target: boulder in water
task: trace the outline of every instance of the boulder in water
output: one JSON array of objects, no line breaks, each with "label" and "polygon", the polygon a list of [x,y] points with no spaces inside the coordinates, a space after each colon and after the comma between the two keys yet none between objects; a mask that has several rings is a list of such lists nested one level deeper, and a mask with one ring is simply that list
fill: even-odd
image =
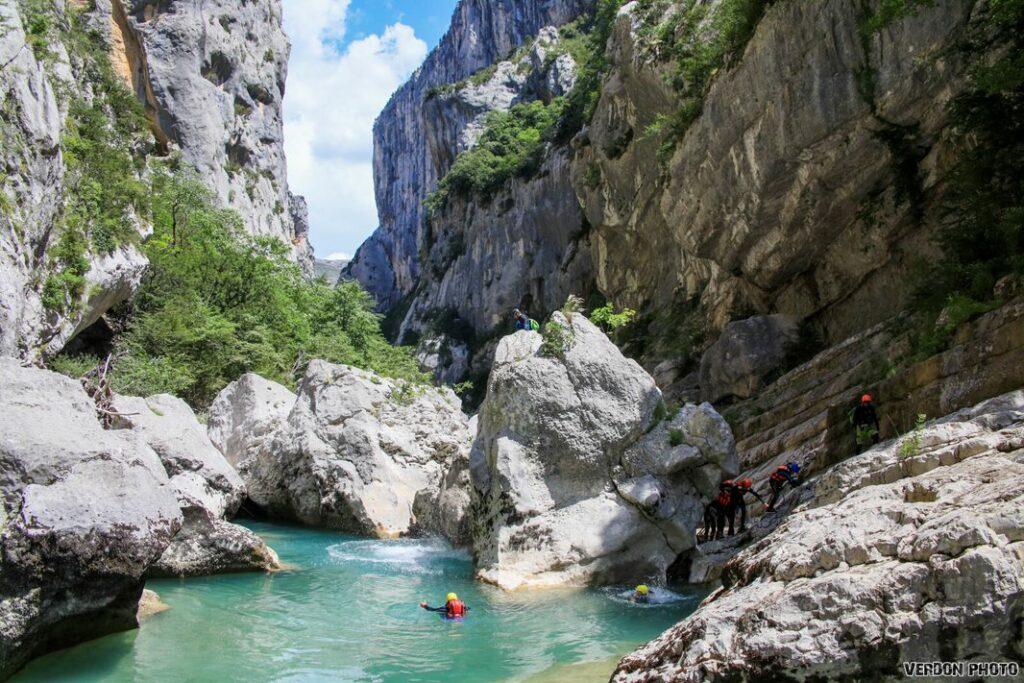
[{"label": "boulder in water", "polygon": [[21,367],[12,359],[0,359],[0,568],[0,678],[8,677],[34,655],[137,625],[136,613],[147,569],[162,555],[181,525],[182,518],[175,494],[158,456],[135,432],[102,429],[93,403],[77,381],[43,370]]},{"label": "boulder in water", "polygon": [[834,466],[813,483],[813,499],[799,507],[770,534],[738,553],[723,569],[724,588],[707,600],[697,612],[621,661],[613,681],[707,681],[777,679],[895,680],[903,676],[903,662],[1020,660],[1024,655],[1020,626],[1024,608],[1024,392],[1018,391],[956,414]]},{"label": "boulder in water", "polygon": [[272,516],[308,524],[386,538],[399,536],[423,529],[441,532],[443,528],[430,528],[430,519],[418,525],[413,506],[419,497],[421,506],[433,507],[440,498],[446,476],[460,459],[466,459],[470,441],[468,422],[453,391],[392,380],[350,367],[317,360],[311,362],[299,388],[296,404],[272,441],[243,463],[241,473],[248,487],[250,498]]},{"label": "boulder in water", "polygon": [[160,559],[150,570],[150,576],[199,576],[227,572],[272,570],[278,567],[277,555],[255,534],[244,528],[225,521],[236,513],[245,496],[245,488],[242,479],[213,444],[192,410],[185,402],[171,395],[157,395],[146,398],[116,396],[112,405],[120,415],[115,422],[115,427],[132,430],[148,443],[159,457],[175,491],[184,516],[184,524]]},{"label": "boulder in water", "polygon": [[[652,378],[635,362],[626,358],[601,331],[582,315],[555,313],[548,325],[549,344],[536,332],[518,332],[500,340],[470,461],[475,497],[474,542],[479,578],[508,589],[526,586],[609,583],[642,578],[661,579],[678,554],[694,545],[693,533],[703,509],[702,497],[711,481],[716,487],[723,472],[736,470],[735,446],[728,426],[710,406],[688,406],[666,423],[657,418],[662,397]],[[672,445],[677,430],[680,443]]]}]

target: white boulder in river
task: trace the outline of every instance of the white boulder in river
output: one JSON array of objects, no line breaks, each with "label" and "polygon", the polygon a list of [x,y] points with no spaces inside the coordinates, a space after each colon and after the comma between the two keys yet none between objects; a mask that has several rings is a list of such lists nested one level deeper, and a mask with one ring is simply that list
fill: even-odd
[{"label": "white boulder in river", "polygon": [[282,428],[296,401],[296,395],[285,387],[254,373],[247,373],[229,385],[219,393],[210,408],[207,428],[210,439],[231,465],[236,467],[268,446],[278,430]]},{"label": "white boulder in river", "polygon": [[529,586],[604,583],[642,579],[662,579],[677,556],[694,545],[693,533],[703,509],[702,495],[709,496],[725,473],[734,474],[737,465],[734,440],[727,424],[710,406],[688,406],[665,422],[661,418],[662,397],[654,381],[637,363],[624,357],[615,345],[583,315],[555,313],[551,320],[565,331],[565,350],[544,350],[542,334],[522,331],[504,338],[498,345],[471,457],[471,471],[475,497],[474,542],[479,578],[507,589]]},{"label": "white boulder in river", "polygon": [[[393,381],[362,370],[317,360],[312,361],[299,387],[295,404],[272,438],[238,443],[227,452],[246,454],[239,467],[251,500],[273,517],[386,538],[424,530],[443,532],[441,528],[431,528],[430,519],[418,520],[414,509],[438,507],[448,472],[467,458],[471,438],[467,418],[461,411],[459,399],[450,391]],[[245,402],[252,396],[246,388],[233,385],[224,390],[213,406],[211,422],[227,434],[234,429],[232,398]],[[446,528],[458,528],[466,509],[448,505]],[[272,410],[266,410],[270,422],[278,421]]]},{"label": "white boulder in river", "polygon": [[245,496],[245,486],[240,476],[213,444],[191,408],[179,398],[165,394],[143,398],[116,396],[112,406],[122,415],[115,420],[115,427],[136,431],[159,456],[175,491],[184,516],[184,525],[160,559],[149,571],[150,576],[197,576],[230,572],[272,570],[280,566],[276,554],[253,532],[225,520],[235,515]]},{"label": "white boulder in river", "polygon": [[22,367],[13,359],[0,359],[0,680],[9,676],[30,658],[43,652],[137,625],[136,612],[147,570],[165,551],[183,521],[174,489],[158,456],[136,432],[102,429],[92,402],[77,381],[43,370]]},{"label": "white boulder in river", "polygon": [[742,551],[723,568],[724,588],[710,597],[697,612],[621,661],[614,682],[792,680],[904,680],[905,662],[1016,661],[1024,660],[1024,392],[1017,391],[945,418],[899,440],[882,444],[829,470],[814,482],[811,501],[798,507],[774,532]]}]

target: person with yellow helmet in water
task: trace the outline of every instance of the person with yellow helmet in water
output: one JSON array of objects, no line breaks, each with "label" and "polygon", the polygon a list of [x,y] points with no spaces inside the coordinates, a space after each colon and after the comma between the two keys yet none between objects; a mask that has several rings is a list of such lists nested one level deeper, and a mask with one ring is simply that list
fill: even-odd
[{"label": "person with yellow helmet in water", "polygon": [[630,598],[630,602],[642,604],[648,604],[650,601],[649,586],[641,584],[636,587],[633,594]]},{"label": "person with yellow helmet in water", "polygon": [[446,597],[446,605],[438,607],[431,607],[425,602],[421,602],[420,606],[429,611],[443,613],[445,619],[455,621],[461,621],[466,615],[470,608],[463,603],[454,592],[449,592]]}]

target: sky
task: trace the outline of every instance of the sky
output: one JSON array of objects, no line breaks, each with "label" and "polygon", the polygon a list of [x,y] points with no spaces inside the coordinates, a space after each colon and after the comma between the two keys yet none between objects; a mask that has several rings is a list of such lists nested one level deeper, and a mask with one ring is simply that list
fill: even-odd
[{"label": "sky", "polygon": [[348,258],[377,225],[372,173],[372,124],[392,93],[411,75],[446,31],[457,0],[284,0],[284,25],[292,44],[284,107],[286,151],[291,192],[306,196],[310,207],[310,239],[319,258]]}]

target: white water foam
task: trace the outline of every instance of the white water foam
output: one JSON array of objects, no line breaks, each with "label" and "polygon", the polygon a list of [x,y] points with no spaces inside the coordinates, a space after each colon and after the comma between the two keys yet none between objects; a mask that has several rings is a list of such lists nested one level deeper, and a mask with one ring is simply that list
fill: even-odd
[{"label": "white water foam", "polygon": [[619,585],[602,589],[606,596],[613,601],[632,604],[637,607],[646,608],[652,608],[694,600],[693,596],[682,595],[674,592],[664,587],[650,586],[648,595],[649,601],[645,603],[631,603],[631,599],[635,592],[635,588],[624,588]]},{"label": "white water foam", "polygon": [[340,563],[347,562],[363,563],[384,565],[393,571],[422,574],[443,574],[444,570],[440,563],[455,561],[467,561],[471,558],[466,552],[452,548],[442,541],[431,539],[401,539],[392,541],[378,540],[365,540],[349,541],[329,546],[327,552],[332,561]]}]

